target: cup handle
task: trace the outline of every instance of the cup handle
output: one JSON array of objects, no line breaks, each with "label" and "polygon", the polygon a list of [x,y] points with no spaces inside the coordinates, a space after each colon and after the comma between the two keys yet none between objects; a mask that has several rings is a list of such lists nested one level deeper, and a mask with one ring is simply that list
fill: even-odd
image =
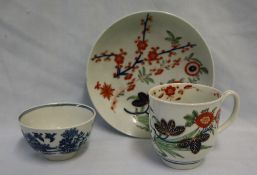
[{"label": "cup handle", "polygon": [[222,104],[226,98],[230,96],[233,96],[234,103],[233,110],[230,116],[218,129],[218,133],[222,132],[225,129],[233,123],[233,122],[237,117],[239,113],[240,107],[240,100],[239,95],[234,91],[230,90],[223,92],[221,99],[222,97]]}]

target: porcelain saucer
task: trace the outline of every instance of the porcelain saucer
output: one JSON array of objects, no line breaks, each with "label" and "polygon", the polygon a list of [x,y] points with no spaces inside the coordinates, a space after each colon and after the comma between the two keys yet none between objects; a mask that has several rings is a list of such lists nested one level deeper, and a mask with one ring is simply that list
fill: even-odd
[{"label": "porcelain saucer", "polygon": [[119,131],[125,134],[136,137],[145,138],[150,138],[148,123],[148,105],[149,99],[148,94],[148,90],[154,86],[161,84],[177,82],[187,82],[203,84],[212,86],[214,77],[213,62],[211,55],[206,43],[201,36],[192,25],[179,17],[165,12],[147,11],[132,14],[119,20],[109,27],[100,37],[94,46],[88,59],[87,70],[87,86],[90,97],[95,107],[106,122]]}]

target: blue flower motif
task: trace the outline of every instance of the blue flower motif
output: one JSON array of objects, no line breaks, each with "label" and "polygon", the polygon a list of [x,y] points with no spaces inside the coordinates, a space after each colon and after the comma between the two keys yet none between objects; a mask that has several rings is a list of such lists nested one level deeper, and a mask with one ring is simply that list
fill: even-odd
[{"label": "blue flower motif", "polygon": [[75,128],[71,128],[73,129],[68,129],[66,130],[61,134],[62,138],[59,142],[59,145],[55,147],[51,147],[51,143],[56,140],[55,139],[56,133],[35,133],[37,132],[30,133],[26,133],[22,132],[25,138],[32,148],[37,151],[42,152],[45,154],[55,154],[59,153],[60,154],[73,152],[78,150],[80,146],[86,142],[89,135],[89,133],[85,133]]},{"label": "blue flower motif", "polygon": [[82,131],[80,132],[75,128],[67,130],[62,134],[60,135],[64,138],[60,141],[59,148],[60,152],[66,153],[73,152],[79,149],[79,148],[87,139],[87,135],[83,132]]}]

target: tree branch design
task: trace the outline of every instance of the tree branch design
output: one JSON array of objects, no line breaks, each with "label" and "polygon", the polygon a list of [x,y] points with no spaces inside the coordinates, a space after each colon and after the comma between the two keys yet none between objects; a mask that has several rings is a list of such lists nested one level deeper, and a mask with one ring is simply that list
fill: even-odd
[{"label": "tree branch design", "polygon": [[[134,42],[136,46],[135,55],[133,59],[126,58],[127,53],[125,49],[121,48],[117,51],[109,51],[107,50],[95,55],[90,59],[96,63],[101,62],[109,62],[114,63],[114,69],[112,74],[113,78],[118,79],[122,78],[125,84],[125,85],[119,88],[115,87],[109,82],[96,82],[95,89],[99,91],[103,98],[109,100],[111,104],[111,110],[115,112],[115,108],[117,107],[118,97],[125,96],[125,93],[135,90],[135,89],[138,84],[138,82],[145,83],[148,85],[157,83],[154,78],[154,76],[158,76],[163,74],[167,70],[171,70],[183,64],[180,62],[186,62],[185,68],[183,69],[188,76],[188,80],[196,81],[201,78],[199,78],[200,74],[204,73],[208,74],[208,70],[201,63],[197,58],[193,57],[193,52],[185,58],[175,57],[179,52],[184,53],[197,46],[198,45],[187,42],[181,43],[182,38],[181,36],[177,36],[167,29],[167,36],[163,39],[170,43],[170,46],[164,49],[157,46],[149,46],[148,36],[152,23],[152,17],[149,12],[141,20],[142,31],[140,32]],[[147,110],[138,111],[134,112],[124,108],[125,112],[131,114],[136,115],[136,114],[140,115],[147,114]]]}]

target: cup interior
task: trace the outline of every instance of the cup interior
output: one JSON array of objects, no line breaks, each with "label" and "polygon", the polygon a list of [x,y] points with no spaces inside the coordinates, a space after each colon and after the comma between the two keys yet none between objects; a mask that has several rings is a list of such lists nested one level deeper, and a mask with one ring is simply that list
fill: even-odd
[{"label": "cup interior", "polygon": [[21,114],[19,118],[20,123],[25,126],[30,128],[39,129],[61,129],[79,126],[89,122],[94,119],[95,115],[95,110],[90,107],[84,105],[70,104],[49,104],[51,105],[46,105],[33,108],[28,110]]},{"label": "cup interior", "polygon": [[156,99],[161,100],[168,102],[173,102],[187,104],[198,103],[202,103],[211,102],[216,100],[220,98],[222,93],[218,90],[212,87],[210,87],[205,85],[186,83],[172,83],[170,84],[160,85],[152,88],[151,90],[150,88],[149,94],[150,96]]}]

